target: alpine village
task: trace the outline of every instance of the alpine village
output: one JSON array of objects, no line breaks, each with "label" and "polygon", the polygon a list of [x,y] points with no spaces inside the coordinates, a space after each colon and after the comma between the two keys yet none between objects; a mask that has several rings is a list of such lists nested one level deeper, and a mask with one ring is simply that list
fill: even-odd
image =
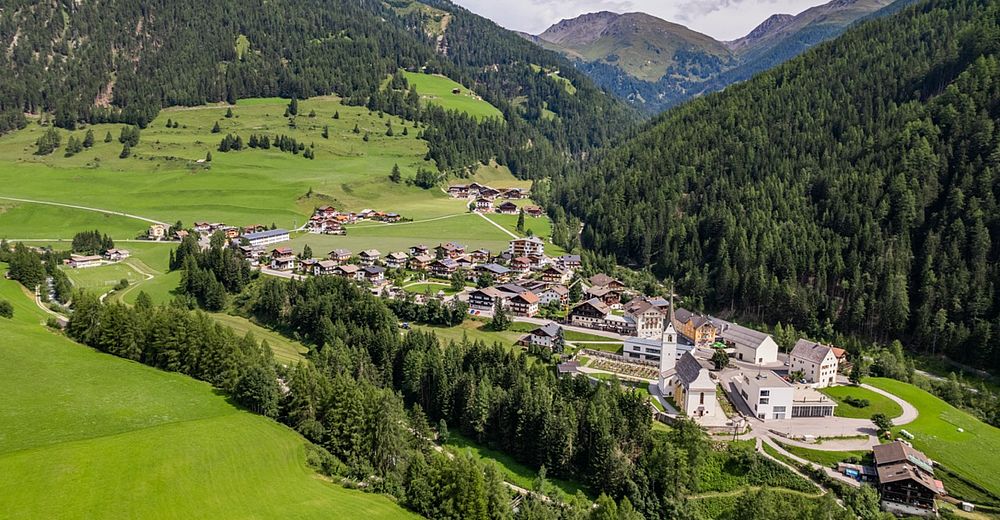
[{"label": "alpine village", "polygon": [[0,0],[0,391],[0,519],[135,519],[814,520],[1000,517],[1000,0],[801,0],[580,2],[444,0],[148,0]]}]

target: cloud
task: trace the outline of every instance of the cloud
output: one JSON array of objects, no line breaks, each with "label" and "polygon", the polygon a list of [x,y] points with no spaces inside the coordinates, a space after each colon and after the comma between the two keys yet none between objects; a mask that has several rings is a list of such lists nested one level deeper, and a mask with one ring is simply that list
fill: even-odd
[{"label": "cloud", "polygon": [[829,0],[453,0],[457,3],[510,29],[537,34],[560,20],[598,11],[626,12],[640,11],[671,21],[679,22],[695,30],[722,40],[734,39],[744,35],[771,15],[779,13],[795,14]]}]

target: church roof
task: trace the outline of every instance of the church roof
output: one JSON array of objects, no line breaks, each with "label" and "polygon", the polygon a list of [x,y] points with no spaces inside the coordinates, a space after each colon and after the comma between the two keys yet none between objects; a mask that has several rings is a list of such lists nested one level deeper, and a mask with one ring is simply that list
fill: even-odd
[{"label": "church roof", "polygon": [[689,389],[715,389],[715,383],[711,380],[708,370],[704,368],[690,352],[685,352],[677,362],[676,369],[678,377],[684,386]]}]

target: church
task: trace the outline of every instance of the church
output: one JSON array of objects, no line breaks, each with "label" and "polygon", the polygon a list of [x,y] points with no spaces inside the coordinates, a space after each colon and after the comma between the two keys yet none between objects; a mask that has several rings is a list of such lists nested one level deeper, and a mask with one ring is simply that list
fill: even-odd
[{"label": "church", "polygon": [[677,333],[673,324],[673,311],[671,306],[671,317],[661,335],[661,351],[659,366],[658,388],[662,396],[671,396],[679,412],[694,418],[713,417],[717,414],[716,384],[711,378],[708,370],[700,364],[690,351],[677,358]]}]

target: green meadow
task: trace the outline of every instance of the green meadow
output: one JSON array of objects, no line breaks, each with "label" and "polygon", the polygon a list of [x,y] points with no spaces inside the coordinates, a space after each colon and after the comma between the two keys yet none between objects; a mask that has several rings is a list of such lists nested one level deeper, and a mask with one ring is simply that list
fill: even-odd
[{"label": "green meadow", "polygon": [[456,110],[464,112],[481,119],[492,117],[503,118],[502,112],[481,98],[471,90],[445,76],[410,72],[404,72],[405,76],[409,84],[416,89],[424,103],[437,105],[448,110]]},{"label": "green meadow", "polygon": [[322,479],[305,465],[305,441],[297,433],[271,420],[239,410],[205,383],[93,351],[41,326],[46,316],[14,281],[0,280],[0,297],[14,303],[15,319],[0,319],[0,389],[5,397],[0,404],[0,511],[3,518],[335,518],[339,517],[392,518],[416,518],[385,497],[349,490]]},{"label": "green meadow", "polygon": [[895,380],[883,378],[867,378],[865,382],[895,395],[907,401],[917,408],[919,415],[915,421],[893,430],[898,435],[899,429],[905,429],[916,437],[911,441],[915,447],[959,476],[977,484],[995,495],[1000,495],[1000,479],[995,477],[1000,474],[1000,459],[994,455],[1000,452],[1000,429],[983,423],[971,415],[954,407],[933,395],[913,385]]},{"label": "green meadow", "polygon": [[[895,418],[901,416],[903,412],[902,407],[894,401],[876,392],[860,387],[844,385],[819,389],[820,392],[828,396],[839,404],[835,409],[835,415],[839,417],[870,419],[872,415],[881,413],[890,418]],[[857,407],[845,401],[849,397],[867,400],[870,405],[863,407]]]}]

